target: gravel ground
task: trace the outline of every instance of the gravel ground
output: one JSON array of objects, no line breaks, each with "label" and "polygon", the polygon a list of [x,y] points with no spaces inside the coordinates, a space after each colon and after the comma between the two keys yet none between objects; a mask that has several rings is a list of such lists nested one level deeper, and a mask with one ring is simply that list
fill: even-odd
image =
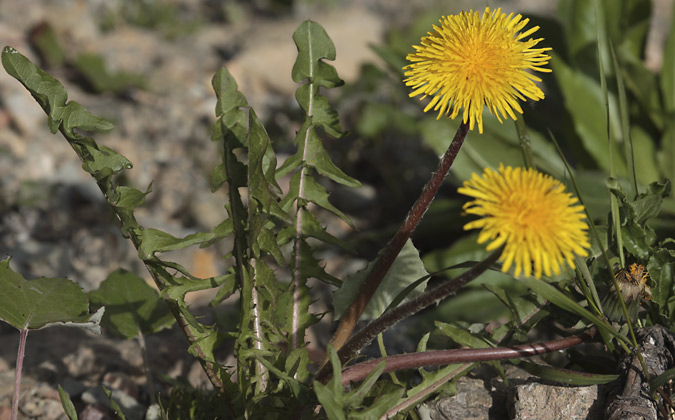
[{"label": "gravel ground", "polygon": [[[291,35],[301,21],[310,18],[322,24],[336,44],[338,57],[334,64],[347,84],[356,80],[363,62],[381,63],[369,45],[380,43],[390,28],[407,24],[415,13],[440,5],[440,1],[335,0],[328,2],[296,1],[293,7],[280,6],[282,1],[220,2],[213,0],[175,0],[166,2],[180,11],[170,25],[149,28],[131,24],[121,17],[126,1],[79,0],[35,1],[0,0],[0,43],[14,47],[35,62],[40,60],[30,43],[37,30],[49,24],[64,48],[68,64],[80,53],[100,53],[109,72],[138,72],[145,80],[145,89],[129,89],[117,94],[95,94],[73,74],[72,64],[48,70],[65,85],[70,98],[117,124],[113,132],[96,136],[97,140],[119,151],[134,163],[127,182],[141,189],[153,181],[153,193],[138,214],[140,223],[180,235],[210,228],[221,222],[226,196],[209,192],[207,174],[217,162],[216,146],[208,140],[214,117],[215,98],[210,85],[211,76],[225,64],[260,117],[282,128],[290,138],[298,127],[282,110],[296,107],[290,71],[296,54]],[[25,277],[67,277],[79,283],[86,291],[95,289],[111,270],[123,267],[148,278],[129,242],[122,238],[94,182],[81,169],[79,161],[64,140],[48,132],[45,115],[22,86],[0,70],[0,255],[12,257],[11,266]],[[102,381],[113,384],[138,419],[147,403],[140,352],[136,343],[54,328],[29,334],[21,418],[64,419],[55,389],[59,382],[100,416],[83,418],[108,418],[96,389]],[[174,376],[186,375],[194,385],[204,385],[206,381],[197,364],[186,355],[183,339],[174,329],[149,338],[148,346],[157,354],[153,367]],[[18,335],[3,323],[0,327],[0,420],[8,418]],[[181,252],[171,256],[201,278],[223,272],[222,248]],[[505,9],[551,15],[557,2],[517,0],[496,2]],[[328,270],[338,276],[355,268],[336,258],[327,260]],[[463,8],[483,9],[485,1],[456,1],[447,9],[447,14]],[[196,309],[209,302],[209,294],[192,296]],[[330,226],[336,235],[348,235],[345,225]],[[653,67],[659,67],[658,48],[651,57]],[[113,29],[102,31],[101,22],[109,22]],[[659,1],[659,7],[667,7],[669,1]]]}]

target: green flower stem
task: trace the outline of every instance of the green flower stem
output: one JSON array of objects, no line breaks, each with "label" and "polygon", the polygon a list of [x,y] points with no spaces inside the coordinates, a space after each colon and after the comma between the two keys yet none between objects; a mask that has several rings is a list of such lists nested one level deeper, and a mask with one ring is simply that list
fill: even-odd
[{"label": "green flower stem", "polygon": [[450,169],[469,131],[468,123],[461,123],[449,147],[443,156],[437,170],[432,175],[419,197],[410,210],[403,223],[384,249],[357,296],[351,304],[343,316],[336,332],[331,341],[334,348],[339,350],[348,339],[361,315],[404,245],[412,234],[431,204]]},{"label": "green flower stem", "polygon": [[444,365],[460,363],[511,359],[529,357],[566,349],[577,345],[594,337],[597,332],[595,328],[578,335],[536,344],[528,344],[511,347],[452,349],[410,353],[390,356],[366,361],[347,368],[342,374],[342,385],[345,386],[352,382],[363,380],[382,362],[386,363],[383,373],[392,372],[405,369],[418,368],[435,365]]},{"label": "green flower stem", "polygon": [[[500,248],[483,260],[456,278],[449,280],[396,308],[387,312],[377,319],[373,321],[351,338],[338,352],[339,359],[343,364],[358,354],[359,351],[381,332],[389,328],[404,319],[434,304],[452,294],[487,270],[500,257],[504,247]],[[326,383],[330,376],[330,367],[326,363],[316,376],[316,380]]]}]

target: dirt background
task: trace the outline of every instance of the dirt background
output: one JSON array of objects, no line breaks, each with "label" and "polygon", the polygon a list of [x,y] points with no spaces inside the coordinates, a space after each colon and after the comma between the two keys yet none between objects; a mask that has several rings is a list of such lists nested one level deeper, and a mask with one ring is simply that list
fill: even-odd
[{"label": "dirt background", "polygon": [[[464,9],[484,9],[486,1],[384,0],[279,1],[265,0],[250,1],[174,0],[161,3],[156,11],[173,10],[172,17],[144,26],[124,15],[131,1],[77,0],[0,0],[0,44],[12,46],[38,64],[41,60],[31,43],[35,33],[49,24],[65,51],[66,63],[73,63],[80,53],[100,54],[109,72],[133,72],[145,79],[145,88],[97,94],[77,74],[70,64],[48,70],[65,85],[70,98],[117,124],[114,132],[95,136],[98,141],[119,151],[135,164],[127,176],[128,182],[142,190],[152,181],[153,192],[137,215],[141,224],[181,236],[216,226],[224,216],[225,195],[209,193],[208,174],[217,162],[216,146],[209,141],[215,104],[210,78],[222,65],[227,67],[259,116],[275,128],[276,136],[292,138],[299,125],[289,115],[298,108],[293,96],[297,86],[289,77],[297,52],[290,36],[305,18],[321,23],[337,46],[337,60],[333,63],[348,86],[358,80],[363,63],[383,64],[370,46],[382,43],[389,32],[409,25],[415,15],[435,8],[449,14]],[[123,267],[148,277],[130,244],[121,235],[97,189],[66,142],[48,132],[45,115],[25,89],[4,72],[0,70],[0,257],[11,256],[11,267],[26,277],[67,277],[79,283],[86,292],[96,288],[114,268]],[[80,331],[53,328],[29,334],[20,418],[64,419],[55,389],[59,383],[92,410],[81,418],[110,418],[97,387],[103,381],[112,385],[133,418],[140,418],[149,401],[137,342],[117,340],[108,335],[96,336]],[[185,376],[196,387],[207,383],[197,364],[185,354],[185,343],[174,329],[148,338],[154,368],[172,377]],[[12,328],[0,323],[0,420],[8,419],[18,336]],[[177,253],[171,257],[201,278],[222,273],[225,268],[218,248]],[[357,208],[352,215],[359,229],[369,229],[378,212],[376,196],[380,185],[366,183],[359,194],[335,205]],[[648,57],[649,67],[656,70],[660,65],[662,44],[672,0],[655,1],[655,16]],[[556,1],[514,0],[491,2],[493,7],[548,16],[555,15]],[[328,272],[338,276],[355,271],[363,261],[346,262],[338,256],[326,259]],[[327,221],[330,231],[340,237],[350,234],[348,225]],[[195,293],[191,298],[196,308],[204,307],[212,295]]]}]

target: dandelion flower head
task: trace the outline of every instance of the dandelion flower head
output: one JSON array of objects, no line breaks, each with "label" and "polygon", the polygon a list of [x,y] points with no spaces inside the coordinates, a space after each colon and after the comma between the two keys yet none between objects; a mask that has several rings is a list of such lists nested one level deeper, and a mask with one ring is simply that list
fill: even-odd
[{"label": "dandelion flower head", "polygon": [[529,277],[534,269],[535,278],[541,278],[542,272],[550,277],[552,272],[559,276],[565,261],[572,268],[574,256],[588,256],[587,250],[590,246],[583,206],[565,188],[561,182],[532,169],[505,167],[501,164],[498,171],[486,168],[482,177],[475,174],[458,189],[459,193],[475,198],[463,206],[466,213],[481,217],[463,226],[465,230],[480,229],[478,243],[490,242],[487,247],[488,252],[505,245],[499,260],[502,264],[502,271],[506,272],[515,264],[515,277],[523,273]]},{"label": "dandelion flower head", "polygon": [[458,15],[444,16],[440,21],[440,26],[433,25],[434,33],[430,32],[421,39],[421,45],[414,45],[415,52],[405,58],[412,63],[405,67],[405,84],[412,87],[411,97],[422,95],[421,99],[432,96],[424,111],[432,109],[439,112],[437,118],[444,114],[454,119],[463,107],[463,122],[468,123],[471,130],[478,124],[479,132],[483,132],[482,114],[484,105],[501,123],[503,118],[517,119],[514,110],[522,114],[518,100],[524,101],[528,98],[535,101],[544,98],[544,92],[534,83],[542,80],[527,70],[550,72],[545,66],[551,58],[544,53],[552,48],[534,48],[543,38],[523,40],[538,30],[538,26],[519,32],[530,22],[520,15],[506,14],[499,9],[492,11],[487,7],[481,17],[478,11],[462,12]]}]

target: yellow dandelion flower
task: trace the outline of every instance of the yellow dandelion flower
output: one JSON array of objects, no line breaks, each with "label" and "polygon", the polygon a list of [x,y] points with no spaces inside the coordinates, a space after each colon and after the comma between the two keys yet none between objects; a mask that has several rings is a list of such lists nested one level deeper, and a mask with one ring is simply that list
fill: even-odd
[{"label": "yellow dandelion flower", "polygon": [[463,206],[466,213],[482,217],[465,225],[463,229],[482,229],[478,238],[478,243],[491,241],[487,247],[488,252],[505,245],[499,260],[503,262],[501,271],[506,272],[515,264],[515,277],[524,272],[525,276],[530,276],[534,267],[534,277],[541,278],[542,271],[549,277],[553,271],[558,276],[561,272],[561,267],[565,261],[572,268],[574,255],[587,256],[587,250],[590,246],[587,232],[588,226],[585,220],[584,207],[568,192],[560,181],[531,169],[504,167],[501,163],[497,173],[487,167],[482,177],[475,174],[458,189],[459,193],[475,198]]},{"label": "yellow dandelion flower", "polygon": [[532,48],[543,39],[522,40],[538,30],[538,26],[519,32],[530,22],[520,15],[506,14],[499,9],[492,11],[487,7],[481,19],[478,11],[462,12],[458,15],[444,16],[440,21],[441,26],[432,25],[435,33],[430,32],[421,39],[421,46],[414,45],[415,52],[405,58],[412,63],[404,67],[406,79],[405,84],[412,87],[411,97],[422,95],[421,99],[434,96],[424,109],[438,111],[437,119],[445,114],[454,119],[463,107],[463,120],[472,131],[477,121],[480,133],[484,132],[482,114],[484,104],[501,123],[503,118],[517,119],[514,110],[522,114],[518,99],[524,101],[528,98],[537,101],[544,98],[544,92],[534,83],[542,80],[528,71],[551,72],[544,67],[551,57],[543,53],[552,48]]}]

